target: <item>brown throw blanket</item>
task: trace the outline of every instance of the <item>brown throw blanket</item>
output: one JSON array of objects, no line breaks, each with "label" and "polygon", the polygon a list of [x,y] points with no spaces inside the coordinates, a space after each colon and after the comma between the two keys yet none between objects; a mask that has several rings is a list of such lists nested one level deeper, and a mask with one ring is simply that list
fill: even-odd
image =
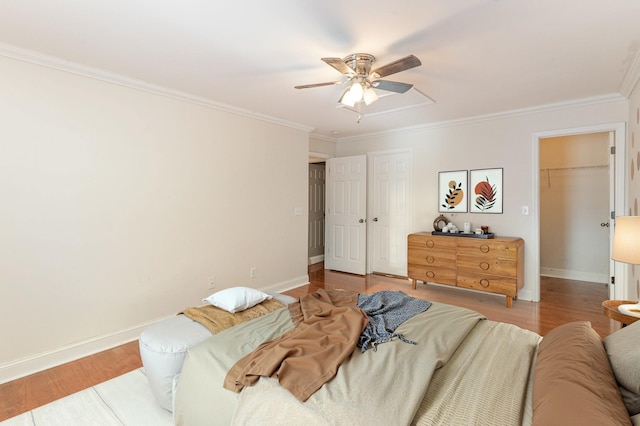
[{"label": "brown throw blanket", "polygon": [[230,313],[222,309],[209,305],[198,307],[187,308],[181,313],[206,327],[212,334],[216,334],[226,329],[246,321],[254,319],[281,308],[285,305],[276,299],[268,299],[246,310],[235,313]]},{"label": "brown throw blanket", "polygon": [[349,357],[355,349],[358,339],[368,322],[367,314],[355,306],[357,302],[357,294],[339,291],[328,292],[321,289],[315,293],[305,296],[289,307],[297,327],[277,338],[263,343],[252,352],[237,362],[229,371],[224,382],[224,387],[238,393],[246,386],[252,385],[262,376],[278,378],[279,383],[301,401],[305,401],[326,382],[334,377],[341,363]]}]

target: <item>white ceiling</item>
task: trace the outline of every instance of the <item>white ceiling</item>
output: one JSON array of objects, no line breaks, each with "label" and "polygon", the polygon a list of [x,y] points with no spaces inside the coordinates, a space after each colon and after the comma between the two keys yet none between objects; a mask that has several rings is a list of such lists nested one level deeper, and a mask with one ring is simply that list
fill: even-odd
[{"label": "white ceiling", "polygon": [[[133,80],[223,104],[239,110],[313,128],[318,135],[340,138],[404,127],[412,127],[546,105],[627,96],[635,80],[640,46],[640,0],[341,0],[55,0],[8,0],[0,2],[0,56],[12,50],[35,52]],[[356,52],[370,53],[378,58],[374,68],[413,53],[422,61],[422,66],[390,76],[389,80],[412,83],[418,91],[384,97],[370,108],[364,107],[364,116],[358,125],[357,114],[336,106],[344,86],[329,86],[296,91],[295,85],[338,80],[342,75],[319,59],[323,57],[343,57]]]}]

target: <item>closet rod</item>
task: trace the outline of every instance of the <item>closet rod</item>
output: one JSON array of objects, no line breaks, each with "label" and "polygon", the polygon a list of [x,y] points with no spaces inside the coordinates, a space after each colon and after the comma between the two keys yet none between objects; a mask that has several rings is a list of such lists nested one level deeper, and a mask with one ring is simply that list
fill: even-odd
[{"label": "closet rod", "polygon": [[585,166],[567,167],[547,168],[540,169],[541,172],[546,171],[568,170],[570,170],[589,169],[604,168],[609,168],[609,165],[597,165],[593,166]]}]

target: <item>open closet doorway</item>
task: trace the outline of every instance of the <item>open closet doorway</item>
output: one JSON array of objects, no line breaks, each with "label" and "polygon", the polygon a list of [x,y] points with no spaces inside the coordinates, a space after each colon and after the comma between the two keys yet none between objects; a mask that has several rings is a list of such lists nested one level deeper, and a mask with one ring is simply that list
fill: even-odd
[{"label": "open closet doorway", "polygon": [[308,264],[311,265],[324,261],[325,239],[325,216],[326,166],[324,161],[309,162],[309,189],[308,196],[309,200],[308,209]]},{"label": "open closet doorway", "polygon": [[[610,259],[615,213],[624,214],[624,122],[606,125],[537,134],[534,136],[538,173],[534,174],[538,203],[538,237],[537,264],[540,277],[552,277],[591,283],[608,284],[617,276],[620,282],[625,282],[621,268]],[[621,286],[609,285],[608,298],[618,298],[627,291]],[[539,301],[539,285],[536,297]]]},{"label": "open closet doorway", "polygon": [[608,284],[610,275],[609,248],[610,234],[610,167],[609,132],[594,133],[545,138],[540,140],[540,275],[579,281],[586,283]]}]

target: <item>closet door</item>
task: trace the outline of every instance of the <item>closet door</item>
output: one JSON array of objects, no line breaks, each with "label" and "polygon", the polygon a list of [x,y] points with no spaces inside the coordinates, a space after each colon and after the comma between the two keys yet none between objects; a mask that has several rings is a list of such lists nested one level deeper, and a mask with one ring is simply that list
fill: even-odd
[{"label": "closet door", "polygon": [[325,268],[345,272],[363,275],[366,273],[366,243],[367,239],[366,208],[366,155],[334,158],[327,161],[326,213],[325,262]]},{"label": "closet door", "polygon": [[370,163],[371,189],[369,223],[369,245],[371,253],[371,271],[381,273],[402,276],[407,276],[407,238],[411,225],[412,166],[413,161],[412,152],[408,151],[403,152],[383,153],[372,154]]}]

